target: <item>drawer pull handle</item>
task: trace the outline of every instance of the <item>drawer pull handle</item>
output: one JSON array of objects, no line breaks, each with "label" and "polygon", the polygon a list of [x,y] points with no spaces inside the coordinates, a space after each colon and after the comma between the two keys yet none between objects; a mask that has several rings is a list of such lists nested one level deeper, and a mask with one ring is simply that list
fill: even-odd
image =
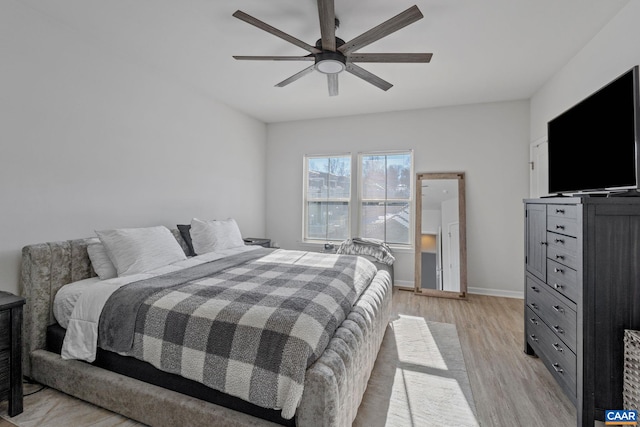
[{"label": "drawer pull handle", "polygon": [[536,338],[535,334],[531,334],[533,335],[530,335],[530,339],[535,342],[538,342],[539,341],[537,337]]},{"label": "drawer pull handle", "polygon": [[555,289],[559,290],[563,288],[564,286],[564,285],[556,283],[554,283],[553,286]]},{"label": "drawer pull handle", "polygon": [[559,268],[554,268],[554,272],[558,273],[562,273],[560,274],[564,273],[564,270]]},{"label": "drawer pull handle", "polygon": [[565,258],[565,256],[563,255],[555,255],[555,258],[560,260],[564,260]]},{"label": "drawer pull handle", "polygon": [[532,324],[537,325],[540,323],[534,318],[531,318],[529,319]]},{"label": "drawer pull handle", "polygon": [[557,373],[563,374],[564,371],[563,370],[558,363],[556,363],[552,364],[552,366]]},{"label": "drawer pull handle", "polygon": [[565,229],[565,226],[563,225],[559,225],[559,224],[555,226],[556,229],[563,230]]},{"label": "drawer pull handle", "polygon": [[563,348],[559,346],[561,345],[557,344],[559,343],[556,343],[552,344],[552,345],[556,351],[563,352]]},{"label": "drawer pull handle", "polygon": [[536,286],[531,286],[531,290],[537,293],[541,292],[540,291]]},{"label": "drawer pull handle", "polygon": [[553,305],[552,308],[556,311],[561,313],[565,313],[565,312],[564,308],[563,308],[558,305]]},{"label": "drawer pull handle", "polygon": [[556,242],[554,243],[559,243],[564,244],[564,239],[561,239],[557,238],[553,240]]},{"label": "drawer pull handle", "polygon": [[534,309],[538,310],[539,308],[537,304],[535,303],[530,303],[530,306]]},{"label": "drawer pull handle", "polygon": [[558,326],[560,325],[554,325],[552,328],[557,332],[561,334],[564,334],[564,330],[563,329]]},{"label": "drawer pull handle", "polygon": [[556,214],[557,213],[564,214],[565,212],[565,210],[563,209],[555,209]]},{"label": "drawer pull handle", "polygon": [[543,241],[541,241],[540,244],[544,246],[545,245],[547,245],[547,242]]}]

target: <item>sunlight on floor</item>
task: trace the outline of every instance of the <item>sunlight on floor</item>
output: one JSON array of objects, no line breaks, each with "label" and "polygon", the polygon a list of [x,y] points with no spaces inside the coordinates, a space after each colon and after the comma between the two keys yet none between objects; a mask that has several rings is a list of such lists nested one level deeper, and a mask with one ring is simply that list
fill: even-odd
[{"label": "sunlight on floor", "polygon": [[432,333],[425,319],[421,317],[399,315],[399,319],[393,321],[392,326],[396,336],[398,358],[400,362],[438,369],[447,370],[447,364],[434,340]]},{"label": "sunlight on floor", "polygon": [[455,330],[446,334],[429,325],[424,318],[401,315],[391,324],[396,338],[398,359],[386,422],[386,426],[435,426],[440,425],[479,426],[468,400],[473,399],[468,388],[466,396],[459,381],[468,382],[465,366],[461,351],[456,351],[460,347],[454,325],[444,325]]}]

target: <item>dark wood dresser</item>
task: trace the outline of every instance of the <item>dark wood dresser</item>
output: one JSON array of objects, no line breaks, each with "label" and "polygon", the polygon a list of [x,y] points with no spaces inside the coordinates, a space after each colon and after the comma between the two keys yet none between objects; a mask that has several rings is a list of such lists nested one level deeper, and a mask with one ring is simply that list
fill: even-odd
[{"label": "dark wood dresser", "polygon": [[624,329],[640,329],[640,197],[558,197],[525,200],[525,353],[539,356],[566,394],[576,404],[578,425],[593,427],[595,419],[603,421],[605,409],[623,409]]},{"label": "dark wood dresser", "polygon": [[23,412],[22,362],[22,318],[23,306],[25,302],[24,298],[5,292],[0,291],[0,400],[8,400],[8,416],[15,416]]}]

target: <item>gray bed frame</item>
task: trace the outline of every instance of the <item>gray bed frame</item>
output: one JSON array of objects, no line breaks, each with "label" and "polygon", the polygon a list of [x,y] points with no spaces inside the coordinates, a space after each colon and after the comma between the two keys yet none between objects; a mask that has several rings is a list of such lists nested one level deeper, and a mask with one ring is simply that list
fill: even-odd
[{"label": "gray bed frame", "polygon": [[[245,426],[277,425],[258,418],[102,369],[81,361],[61,359],[59,355],[46,350],[46,328],[55,323],[52,307],[55,294],[65,284],[95,276],[87,252],[87,245],[97,239],[90,238],[28,245],[22,249],[21,292],[26,299],[23,335],[23,374],[40,383],[151,426],[201,425]],[[302,401],[296,412],[297,426],[350,426],[356,415],[391,315],[392,287],[392,269],[381,267],[371,284],[356,303],[353,310],[337,330],[324,353],[307,371]],[[178,231],[171,230],[183,248],[187,248]]]}]

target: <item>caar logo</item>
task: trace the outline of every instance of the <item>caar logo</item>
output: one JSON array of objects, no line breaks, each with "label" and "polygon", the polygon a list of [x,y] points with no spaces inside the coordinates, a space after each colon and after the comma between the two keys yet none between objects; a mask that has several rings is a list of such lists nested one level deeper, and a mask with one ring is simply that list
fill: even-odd
[{"label": "caar logo", "polygon": [[605,425],[637,425],[638,418],[637,417],[637,410],[605,410]]}]

